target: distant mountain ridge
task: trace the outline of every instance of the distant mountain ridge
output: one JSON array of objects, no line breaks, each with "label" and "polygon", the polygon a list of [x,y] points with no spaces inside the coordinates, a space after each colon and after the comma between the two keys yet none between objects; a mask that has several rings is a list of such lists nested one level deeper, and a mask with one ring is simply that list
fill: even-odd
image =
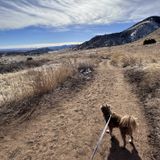
[{"label": "distant mountain ridge", "polygon": [[76,49],[88,49],[102,47],[113,46],[120,45],[132,42],[137,40],[146,36],[152,32],[160,28],[160,17],[158,16],[151,16],[153,17],[149,17],[137,23],[131,27],[121,32],[117,33],[107,34],[103,35],[99,35],[94,37],[90,40],[83,43],[77,46],[76,45]]},{"label": "distant mountain ridge", "polygon": [[67,49],[74,47],[76,46],[74,45],[62,45],[60,46],[53,46],[49,47],[37,48],[27,48],[17,49],[19,48],[15,49],[0,49],[0,56],[5,55],[23,55],[21,54],[26,55],[34,55],[43,54],[47,53],[51,51],[57,51]]}]

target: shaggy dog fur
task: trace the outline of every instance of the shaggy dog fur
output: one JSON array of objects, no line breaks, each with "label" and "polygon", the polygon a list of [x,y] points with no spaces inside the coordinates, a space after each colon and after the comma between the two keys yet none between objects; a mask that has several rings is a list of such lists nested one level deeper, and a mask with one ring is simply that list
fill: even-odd
[{"label": "shaggy dog fur", "polygon": [[135,118],[132,116],[127,115],[122,117],[113,112],[111,112],[110,107],[109,105],[102,105],[101,108],[101,110],[105,119],[106,122],[106,124],[111,114],[111,118],[108,126],[109,128],[109,132],[112,138],[112,132],[113,128],[119,128],[120,130],[121,135],[124,143],[123,147],[127,146],[126,145],[126,135],[129,135],[131,139],[128,141],[131,143],[133,143],[133,132],[136,130],[137,126],[136,118]]}]

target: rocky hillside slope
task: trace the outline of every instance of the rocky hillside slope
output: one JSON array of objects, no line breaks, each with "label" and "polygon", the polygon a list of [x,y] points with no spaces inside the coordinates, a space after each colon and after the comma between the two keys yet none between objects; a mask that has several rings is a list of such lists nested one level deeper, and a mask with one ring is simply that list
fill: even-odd
[{"label": "rocky hillside slope", "polygon": [[123,31],[118,33],[107,34],[103,35],[99,35],[94,37],[90,40],[85,42],[80,45],[77,46],[77,49],[88,49],[101,47],[112,46],[114,46],[129,43],[137,40],[146,36],[152,32],[160,28],[160,17],[158,16],[153,16],[148,18],[147,18],[142,21]]}]

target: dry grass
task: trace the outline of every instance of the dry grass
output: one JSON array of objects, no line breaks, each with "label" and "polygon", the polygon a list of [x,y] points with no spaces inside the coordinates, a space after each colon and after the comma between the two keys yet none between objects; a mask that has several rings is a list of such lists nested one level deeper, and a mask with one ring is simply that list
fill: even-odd
[{"label": "dry grass", "polygon": [[160,89],[160,65],[158,64],[151,64],[145,68],[144,69],[144,77],[141,83],[140,87],[143,88],[148,88],[149,93],[151,93],[153,97],[154,96],[155,98],[155,95],[154,95],[157,91],[158,90]]},{"label": "dry grass", "polygon": [[129,80],[131,83],[135,83],[138,88],[139,93],[140,97],[144,99],[154,97],[156,96],[156,94],[160,88],[160,65],[155,63],[151,64],[146,65],[148,66],[142,67],[136,67],[130,68],[126,70],[125,75]]},{"label": "dry grass", "polygon": [[26,69],[30,68],[37,67],[41,66],[46,63],[50,61],[46,59],[41,59],[43,60],[29,60],[28,62],[28,60],[16,62],[4,63],[0,62],[0,74],[13,72],[17,72],[17,71]]},{"label": "dry grass", "polygon": [[69,77],[73,75],[73,66],[68,64],[62,64],[56,65],[52,64],[50,65],[46,65],[32,69],[25,70],[14,73],[12,73],[0,75],[0,86],[1,84],[0,91],[0,102],[1,106],[7,103],[11,103],[11,102],[15,101],[17,102],[22,100],[25,98],[43,94],[48,92],[52,90],[56,87],[61,83],[62,83]]},{"label": "dry grass", "polygon": [[25,99],[44,94],[55,89],[56,87],[60,85],[70,77],[72,77],[75,73],[80,72],[84,68],[83,72],[93,71],[93,69],[95,66],[95,61],[92,59],[77,58],[79,57],[76,58],[66,58],[65,61],[61,61],[61,63],[50,64],[44,65],[40,67],[36,67],[31,69],[26,69],[21,71],[10,73],[4,74],[0,74],[0,102],[1,106],[8,104],[9,106],[12,102],[16,103],[22,101]]},{"label": "dry grass", "polygon": [[[15,119],[19,121],[20,123],[34,115],[33,113],[37,110],[36,107],[40,103],[40,99],[43,99],[43,97],[47,96],[46,93],[54,91],[53,94],[60,90],[64,89],[70,91],[74,89],[78,86],[85,84],[85,82],[91,79],[93,75],[92,73],[94,65],[93,65],[95,61],[91,59],[78,58],[67,58],[66,56],[66,60],[62,59],[61,63],[48,64],[38,67],[30,69],[26,69],[21,71],[4,74],[0,74],[0,118],[1,116],[0,122],[0,126],[5,124],[8,125],[15,122]],[[79,69],[83,66],[84,70],[83,71]]]},{"label": "dry grass", "polygon": [[160,131],[160,116],[159,118],[160,112],[160,64],[158,63],[150,63],[144,67],[132,67],[127,69],[125,73],[125,75],[131,83],[135,85],[135,87],[134,88],[142,103],[144,108],[143,109],[144,112],[149,125],[150,134],[149,137],[149,141],[150,143],[153,147],[153,154],[155,158],[155,159],[159,159],[159,151],[160,145],[159,141],[160,135],[159,129]]},{"label": "dry grass", "polygon": [[139,57],[135,55],[128,54],[122,53],[116,53],[112,55],[111,60],[111,64],[115,66],[123,67],[134,66],[138,65],[138,66],[142,65],[142,59]]},{"label": "dry grass", "polygon": [[94,61],[88,60],[80,60],[79,62],[78,60],[77,67],[78,71],[82,71],[83,70],[84,71],[88,69],[92,71],[93,71],[93,69],[95,66],[93,62]]}]

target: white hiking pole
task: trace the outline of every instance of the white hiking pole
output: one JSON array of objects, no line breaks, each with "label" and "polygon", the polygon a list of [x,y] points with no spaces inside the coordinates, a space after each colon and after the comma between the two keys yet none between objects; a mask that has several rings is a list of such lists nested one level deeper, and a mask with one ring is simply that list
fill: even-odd
[{"label": "white hiking pole", "polygon": [[94,157],[98,149],[98,148],[100,145],[103,137],[107,128],[111,118],[111,114],[110,116],[101,134],[96,146],[91,157],[91,160],[93,160]]}]

